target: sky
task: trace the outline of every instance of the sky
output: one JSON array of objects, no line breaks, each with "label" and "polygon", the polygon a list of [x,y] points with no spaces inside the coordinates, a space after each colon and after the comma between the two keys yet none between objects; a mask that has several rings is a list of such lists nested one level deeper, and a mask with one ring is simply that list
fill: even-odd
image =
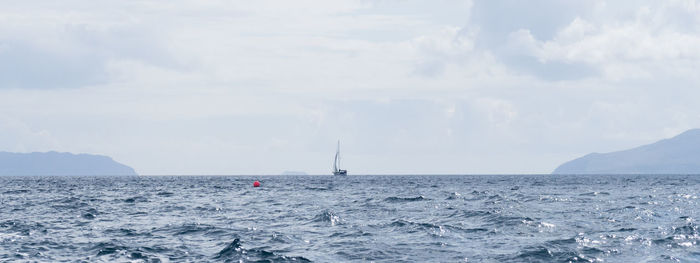
[{"label": "sky", "polygon": [[68,0],[0,1],[0,151],[22,152],[53,151],[107,155],[145,175],[276,174],[299,170],[311,174],[330,174],[337,139],[341,141],[342,167],[352,174],[451,174],[550,173],[561,163],[588,153],[616,151],[667,138],[700,125],[700,0],[645,1],[607,0],[575,1],[531,0],[415,1],[411,0],[257,1],[187,0],[159,1],[112,1]]}]

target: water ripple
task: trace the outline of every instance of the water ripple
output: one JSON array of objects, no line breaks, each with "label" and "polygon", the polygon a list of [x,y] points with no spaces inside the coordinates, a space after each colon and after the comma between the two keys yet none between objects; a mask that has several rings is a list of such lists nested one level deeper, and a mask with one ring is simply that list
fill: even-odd
[{"label": "water ripple", "polygon": [[[663,262],[667,261],[700,262],[700,227],[696,220],[700,217],[699,176],[605,175],[577,176],[527,175],[490,175],[486,176],[352,176],[337,178],[328,176],[146,177],[0,177],[0,262],[371,262]],[[261,188],[252,188],[251,183],[256,180],[265,182]]]}]

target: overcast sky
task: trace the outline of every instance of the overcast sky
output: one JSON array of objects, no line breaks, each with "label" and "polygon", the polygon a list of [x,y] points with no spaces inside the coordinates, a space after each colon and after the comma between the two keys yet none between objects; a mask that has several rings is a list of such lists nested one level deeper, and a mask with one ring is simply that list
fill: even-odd
[{"label": "overcast sky", "polygon": [[330,174],[336,140],[342,140],[343,166],[352,174],[438,173],[549,173],[562,162],[588,153],[614,151],[656,141],[700,125],[700,1],[688,0],[650,1],[599,0],[583,1],[516,0],[434,1],[347,0],[329,1],[103,1],[81,0],[49,1],[0,1],[0,150],[13,152],[54,151],[103,154],[135,168],[139,174],[279,174],[285,171],[303,171],[313,174]]}]

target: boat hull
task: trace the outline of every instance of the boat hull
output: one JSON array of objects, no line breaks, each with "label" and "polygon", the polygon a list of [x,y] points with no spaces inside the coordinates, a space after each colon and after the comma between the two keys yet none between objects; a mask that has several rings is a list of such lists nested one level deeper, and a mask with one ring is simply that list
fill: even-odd
[{"label": "boat hull", "polygon": [[347,176],[347,170],[341,170],[337,171],[334,171],[333,174],[335,176]]}]

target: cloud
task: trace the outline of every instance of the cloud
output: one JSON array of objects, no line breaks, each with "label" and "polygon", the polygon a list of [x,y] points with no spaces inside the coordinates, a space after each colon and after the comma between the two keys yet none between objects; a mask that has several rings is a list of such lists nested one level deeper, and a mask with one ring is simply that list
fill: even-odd
[{"label": "cloud", "polygon": [[[560,24],[560,29],[546,37],[538,37],[533,33],[533,29],[520,29],[510,32],[508,38],[509,47],[506,60],[516,58],[525,58],[527,66],[547,65],[564,66],[565,71],[558,70],[553,66],[554,72],[537,72],[537,76],[566,76],[571,71],[582,74],[582,77],[600,77],[617,81],[628,79],[645,79],[658,78],[659,74],[665,75],[688,76],[688,70],[697,68],[700,39],[697,28],[693,25],[697,24],[697,10],[692,1],[672,1],[670,2],[651,2],[646,5],[636,5],[624,6],[602,2],[590,12],[581,14],[565,24]],[[621,9],[634,16],[608,17],[600,18],[611,10]],[[571,80],[578,76],[569,76]]]},{"label": "cloud", "polygon": [[590,12],[591,7],[590,3],[568,1],[566,2],[551,0],[538,0],[525,2],[514,0],[497,0],[493,1],[475,1],[471,14],[471,25],[478,28],[480,33],[479,43],[483,48],[490,49],[497,48],[507,43],[508,34],[524,29],[530,30],[538,39],[549,39],[555,35],[561,28],[572,20],[577,16]]},{"label": "cloud", "polygon": [[0,10],[0,105],[6,150],[51,150],[104,153],[133,166],[143,173],[278,173],[287,169],[326,174],[335,140],[342,139],[348,170],[367,173],[430,172],[450,173],[548,172],[561,161],[592,151],[613,150],[648,142],[700,124],[700,110],[693,99],[698,96],[698,1],[614,1],[566,2],[545,0],[529,1],[305,1],[172,1],[168,2],[138,1],[100,3],[74,0],[57,4],[49,1],[12,3]]},{"label": "cloud", "polygon": [[8,116],[0,115],[0,139],[0,149],[3,151],[9,151],[22,152],[42,150],[47,151],[60,146],[59,142],[56,139],[47,129],[34,129],[27,124],[21,121]]}]

